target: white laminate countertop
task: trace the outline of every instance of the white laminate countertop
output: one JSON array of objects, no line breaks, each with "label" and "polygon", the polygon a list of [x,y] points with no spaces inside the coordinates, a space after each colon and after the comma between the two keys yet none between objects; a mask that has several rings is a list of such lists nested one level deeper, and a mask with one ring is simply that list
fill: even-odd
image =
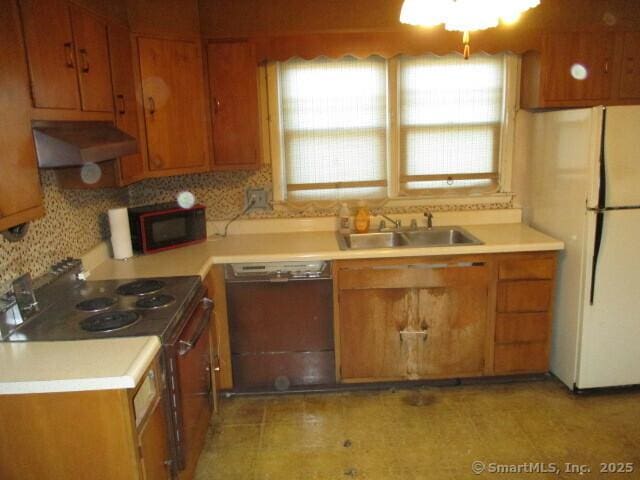
[{"label": "white laminate countertop", "polygon": [[204,278],[212,264],[306,260],[323,260],[468,254],[563,250],[564,243],[520,223],[477,225],[462,226],[485,243],[481,245],[457,246],[447,247],[387,248],[340,251],[335,231],[292,233],[278,233],[231,235],[225,238],[211,237],[203,243],[149,255],[141,255],[125,261],[109,259],[92,270],[89,280],[115,279],[126,279],[144,277],[160,277],[184,275],[199,275]]},{"label": "white laminate countertop", "polygon": [[125,389],[135,387],[161,347],[158,337],[133,337],[93,340],[46,342],[12,342],[0,343],[0,394],[26,394],[115,389]]},{"label": "white laminate countertop", "polygon": [[[322,260],[493,253],[562,250],[565,244],[520,223],[471,225],[463,227],[485,243],[481,245],[447,247],[391,248],[341,251],[334,231],[292,233],[274,233],[231,235],[226,238],[213,237],[200,244],[150,255],[140,255],[126,261],[107,259],[90,272],[89,280],[120,279],[193,275],[204,277],[213,264],[305,260]],[[158,337],[124,337],[111,339],[58,342],[24,342],[0,343],[0,394],[35,393],[130,388],[135,386],[160,348]]]}]

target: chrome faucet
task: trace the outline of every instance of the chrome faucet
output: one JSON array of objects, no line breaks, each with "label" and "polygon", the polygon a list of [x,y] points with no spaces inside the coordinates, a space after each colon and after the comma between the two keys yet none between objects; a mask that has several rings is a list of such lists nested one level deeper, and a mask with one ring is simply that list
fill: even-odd
[{"label": "chrome faucet", "polygon": [[432,223],[433,219],[433,214],[429,211],[431,210],[427,210],[424,214],[425,219],[426,217],[427,227],[428,229],[432,229],[433,225]]},{"label": "chrome faucet", "polygon": [[401,219],[395,220],[382,213],[379,214],[379,215],[389,221],[393,224],[396,230],[402,229],[401,228],[402,226]]}]

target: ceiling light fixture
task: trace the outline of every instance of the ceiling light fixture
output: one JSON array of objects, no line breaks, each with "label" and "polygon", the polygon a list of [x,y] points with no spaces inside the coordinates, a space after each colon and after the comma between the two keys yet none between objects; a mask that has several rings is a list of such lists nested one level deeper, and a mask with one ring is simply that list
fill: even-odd
[{"label": "ceiling light fixture", "polygon": [[500,21],[507,24],[515,23],[524,12],[539,5],[541,0],[404,0],[399,20],[403,23],[425,27],[432,27],[443,24],[446,30],[463,32],[464,58],[468,59],[470,54],[469,35],[471,31],[482,30],[498,26]]}]

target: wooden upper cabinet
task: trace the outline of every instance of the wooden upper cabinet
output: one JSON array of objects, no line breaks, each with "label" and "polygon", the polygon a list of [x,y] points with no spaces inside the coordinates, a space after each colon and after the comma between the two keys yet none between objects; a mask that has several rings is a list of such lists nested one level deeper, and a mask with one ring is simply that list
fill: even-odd
[{"label": "wooden upper cabinet", "polygon": [[244,41],[212,42],[207,45],[209,77],[213,127],[213,169],[254,169],[260,166],[259,147],[259,114],[257,74],[257,63],[254,44]]},{"label": "wooden upper cabinet", "polygon": [[112,112],[113,108],[106,23],[90,13],[76,6],[70,6],[65,0],[20,0],[34,103],[35,108],[80,110],[88,112]]},{"label": "wooden upper cabinet", "polygon": [[619,105],[640,103],[640,56],[636,54],[640,44],[640,32],[572,32],[552,33],[544,34],[541,51],[526,52],[522,60],[521,107],[528,108],[579,107],[601,105]]},{"label": "wooden upper cabinet", "polygon": [[67,3],[63,0],[20,0],[20,6],[29,65],[34,106],[38,108],[73,109],[80,109],[80,100],[76,72],[76,61],[70,15]]},{"label": "wooden upper cabinet", "polygon": [[[545,97],[551,101],[576,100],[604,100],[609,98],[611,93],[614,49],[614,33],[555,33],[546,36],[543,47],[549,58],[543,71]],[[584,79],[580,77],[581,68],[585,75]]]},{"label": "wooden upper cabinet", "polygon": [[209,122],[206,108],[203,65],[200,42],[194,41],[180,41],[156,38],[138,37],[138,49],[148,155],[148,170],[152,176],[171,175],[205,171],[209,170],[208,136]]},{"label": "wooden upper cabinet", "polygon": [[626,32],[623,37],[622,61],[620,77],[620,84],[619,97],[622,99],[640,99],[640,32]]},{"label": "wooden upper cabinet", "polygon": [[[135,138],[139,138],[139,129],[135,91],[132,49],[130,34],[126,27],[111,24],[108,29],[110,58],[111,62],[111,75],[113,87],[113,100],[115,112],[115,119],[117,127]],[[120,183],[126,185],[141,179],[144,175],[144,164],[142,154],[139,152],[119,159]]]},{"label": "wooden upper cabinet", "polygon": [[107,36],[107,24],[86,11],[75,7],[71,7],[72,29],[74,33],[78,80],[80,89],[82,110],[86,111],[105,112],[113,112],[112,86],[111,81],[111,71],[109,63],[109,52]]},{"label": "wooden upper cabinet", "polygon": [[43,216],[42,198],[40,183],[31,130],[31,101],[28,88],[28,75],[17,7],[13,1],[0,10],[0,113],[0,173],[0,231]]}]

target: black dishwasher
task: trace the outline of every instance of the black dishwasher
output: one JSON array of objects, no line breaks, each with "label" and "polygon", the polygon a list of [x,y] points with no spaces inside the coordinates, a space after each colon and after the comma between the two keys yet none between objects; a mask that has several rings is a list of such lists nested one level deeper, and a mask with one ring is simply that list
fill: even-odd
[{"label": "black dishwasher", "polygon": [[250,263],[226,265],[226,288],[234,389],[238,391],[277,391],[317,388],[335,384],[335,355],[334,350],[332,285],[330,263],[323,261],[303,262]]}]

